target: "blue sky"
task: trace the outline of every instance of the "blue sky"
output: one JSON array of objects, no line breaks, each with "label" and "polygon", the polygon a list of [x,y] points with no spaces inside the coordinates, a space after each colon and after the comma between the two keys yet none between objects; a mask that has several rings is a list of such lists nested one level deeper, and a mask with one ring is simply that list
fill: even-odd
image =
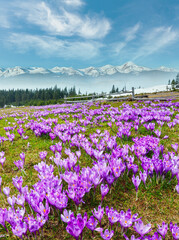
[{"label": "blue sky", "polygon": [[56,66],[64,66],[78,68],[84,68],[90,66],[102,66],[107,64],[120,65],[128,61],[131,61],[139,65],[155,68],[161,66],[173,67],[179,69],[179,0],[86,0],[4,0],[0,0],[0,67],[11,67],[18,66],[27,67],[36,66],[50,68]]}]

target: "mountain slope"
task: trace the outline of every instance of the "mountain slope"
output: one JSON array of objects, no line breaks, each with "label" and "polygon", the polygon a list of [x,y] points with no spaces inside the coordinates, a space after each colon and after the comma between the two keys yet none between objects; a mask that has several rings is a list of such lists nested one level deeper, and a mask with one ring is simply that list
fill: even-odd
[{"label": "mountain slope", "polygon": [[40,67],[36,67],[26,68],[18,67],[3,69],[5,68],[0,68],[0,89],[15,88],[32,88],[30,89],[38,88],[53,87],[55,84],[59,87],[70,87],[75,86],[83,91],[109,91],[113,84],[122,89],[124,85],[127,85],[127,88],[136,87],[149,87],[154,85],[167,84],[168,80],[176,77],[177,70],[161,66],[163,67],[155,69],[139,66],[131,62],[128,62],[124,64],[119,66],[106,65],[101,67],[90,67],[82,69],[75,69],[71,67],[61,67],[57,66],[51,69],[47,69]]}]

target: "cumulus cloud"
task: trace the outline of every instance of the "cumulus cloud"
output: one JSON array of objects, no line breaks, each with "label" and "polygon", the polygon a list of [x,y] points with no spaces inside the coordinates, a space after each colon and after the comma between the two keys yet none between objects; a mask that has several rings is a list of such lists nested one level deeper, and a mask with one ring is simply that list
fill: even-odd
[{"label": "cumulus cloud", "polygon": [[90,59],[96,57],[99,53],[100,48],[104,46],[103,45],[95,41],[75,41],[71,42],[71,41],[57,39],[56,37],[42,36],[26,34],[20,34],[14,33],[8,38],[8,43],[11,47],[15,47],[19,52],[23,53],[33,49],[39,54],[45,57],[49,57],[53,56],[60,57],[68,59],[69,58],[78,58],[86,60],[86,59]]},{"label": "cumulus cloud", "polygon": [[134,60],[138,58],[147,56],[153,54],[158,51],[168,46],[173,43],[177,40],[179,39],[179,31],[177,30],[172,29],[172,27],[166,27],[162,26],[160,27],[154,28],[144,33],[140,42],[140,45],[138,49],[135,54],[135,57],[132,59]]}]

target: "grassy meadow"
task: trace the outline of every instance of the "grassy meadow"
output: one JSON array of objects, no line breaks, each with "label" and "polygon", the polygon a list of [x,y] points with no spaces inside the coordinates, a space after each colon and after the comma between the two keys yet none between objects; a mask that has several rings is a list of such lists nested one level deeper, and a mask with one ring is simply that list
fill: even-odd
[{"label": "grassy meadow", "polygon": [[[102,203],[102,207],[114,207],[119,213],[122,209],[125,213],[130,208],[133,214],[137,213],[145,225],[151,223],[151,230],[148,235],[152,235],[163,222],[168,223],[179,224],[179,195],[175,188],[178,182],[176,175],[171,179],[172,174],[171,171],[165,172],[163,178],[156,174],[155,167],[152,176],[148,175],[145,185],[141,180],[138,190],[138,198],[136,201],[136,191],[132,179],[134,174],[132,169],[128,169],[129,157],[133,157],[133,164],[138,165],[137,177],[143,169],[141,165],[141,156],[136,156],[135,150],[129,150],[134,144],[134,137],[139,139],[145,136],[151,136],[159,140],[158,146],[162,145],[164,150],[157,155],[156,148],[145,153],[144,158],[151,159],[155,153],[158,160],[163,159],[163,154],[169,154],[169,160],[174,159],[179,162],[178,154],[171,145],[179,143],[179,124],[173,119],[179,119],[179,114],[178,101],[173,101],[174,105],[168,103],[172,101],[162,102],[149,102],[125,102],[107,103],[109,102],[69,105],[59,105],[39,107],[24,107],[4,109],[0,109],[0,137],[5,137],[1,139],[0,152],[4,152],[5,161],[2,168],[0,164],[0,175],[2,179],[0,199],[0,208],[4,209],[8,209],[10,205],[7,200],[7,196],[2,192],[4,187],[10,187],[10,196],[16,196],[20,193],[13,184],[12,178],[23,176],[23,187],[28,186],[29,192],[39,180],[39,174],[33,167],[42,161],[38,154],[46,150],[47,154],[45,161],[47,165],[53,165],[54,169],[54,176],[58,176],[59,179],[67,170],[63,166],[60,173],[57,165],[54,161],[55,155],[50,148],[50,146],[60,142],[62,147],[59,157],[63,160],[69,158],[67,148],[74,154],[79,150],[81,155],[75,164],[76,167],[79,164],[81,170],[88,167],[92,168],[97,164],[104,159],[108,165],[108,159],[114,158],[114,149],[117,149],[123,155],[115,157],[122,159],[121,161],[126,164],[126,169],[112,184]],[[61,221],[60,210],[50,205],[50,212],[47,220],[43,227],[43,232],[41,229],[34,234],[27,231],[27,236],[23,235],[22,239],[40,239],[59,240],[75,239],[66,230],[67,223]],[[88,215],[88,219],[92,214],[92,210],[101,204],[101,195],[100,184],[107,184],[106,178],[101,176],[102,182],[97,186],[95,192],[92,184],[90,190],[85,193],[80,204],[76,207],[72,198],[68,197],[68,204],[66,209],[73,211],[75,216],[80,213],[84,216],[85,211]],[[21,239],[12,232],[12,227],[10,223],[6,221],[7,233],[4,227],[0,224],[0,231],[1,239]],[[50,132],[55,135],[53,141],[49,133],[38,133],[32,130],[32,124],[40,124],[50,127]],[[115,222],[112,228],[114,233],[111,239],[116,240],[125,239],[122,233],[120,224]],[[25,154],[25,158],[23,169],[17,167],[13,162],[19,160],[21,152]],[[107,215],[104,213],[101,228],[111,230]],[[136,238],[141,236],[133,229],[134,223],[131,227],[127,228],[125,234],[129,237],[134,234]],[[26,201],[24,218],[33,213],[34,218],[36,216],[36,212],[30,208]],[[93,239],[90,231],[86,226],[83,230],[83,239],[88,240]],[[91,156],[85,146],[85,142],[92,148],[97,152]],[[129,135],[119,135],[120,129],[129,128]],[[147,130],[144,124],[155,123],[155,129],[151,130]],[[94,240],[102,239],[99,232],[94,231]],[[172,240],[172,233],[168,230],[165,240]],[[63,178],[63,191],[67,190],[69,185]],[[108,147],[108,141],[106,135],[110,141],[115,143],[112,147]],[[14,135],[14,139],[11,141],[7,132]],[[21,136],[16,129],[23,129],[24,131]],[[84,143],[78,147],[81,135]],[[157,136],[154,131],[158,130],[161,131],[161,135]],[[61,135],[57,136],[56,129],[57,125],[58,128]],[[167,124],[174,121],[175,123],[172,127]],[[44,196],[43,205],[48,200]],[[125,145],[128,150],[126,153],[122,153],[125,149]],[[13,208],[17,209],[18,205],[15,203]],[[168,116],[170,120],[163,118],[163,116]],[[72,167],[69,171],[75,172]],[[73,140],[75,134],[77,141]],[[163,125],[158,123],[163,120]],[[8,127],[12,127],[12,129],[4,129]],[[152,116],[152,118],[147,119],[148,116]],[[147,115],[142,115],[144,111]],[[95,157],[98,153],[100,157]],[[158,118],[154,119],[156,114]],[[68,139],[68,133],[71,137]],[[79,240],[82,239],[80,234]]]}]

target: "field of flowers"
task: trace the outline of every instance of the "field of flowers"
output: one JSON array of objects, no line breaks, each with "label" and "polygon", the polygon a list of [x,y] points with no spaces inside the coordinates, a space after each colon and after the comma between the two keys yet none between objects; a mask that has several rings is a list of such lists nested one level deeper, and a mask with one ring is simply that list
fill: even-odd
[{"label": "field of flowers", "polygon": [[129,240],[160,240],[179,239],[179,157],[178,153],[179,133],[179,102],[169,100],[164,102],[156,101],[113,103],[106,103],[66,104],[49,106],[7,109],[0,109],[0,239],[58,239],[65,240],[69,239],[84,240],[96,239]]}]

